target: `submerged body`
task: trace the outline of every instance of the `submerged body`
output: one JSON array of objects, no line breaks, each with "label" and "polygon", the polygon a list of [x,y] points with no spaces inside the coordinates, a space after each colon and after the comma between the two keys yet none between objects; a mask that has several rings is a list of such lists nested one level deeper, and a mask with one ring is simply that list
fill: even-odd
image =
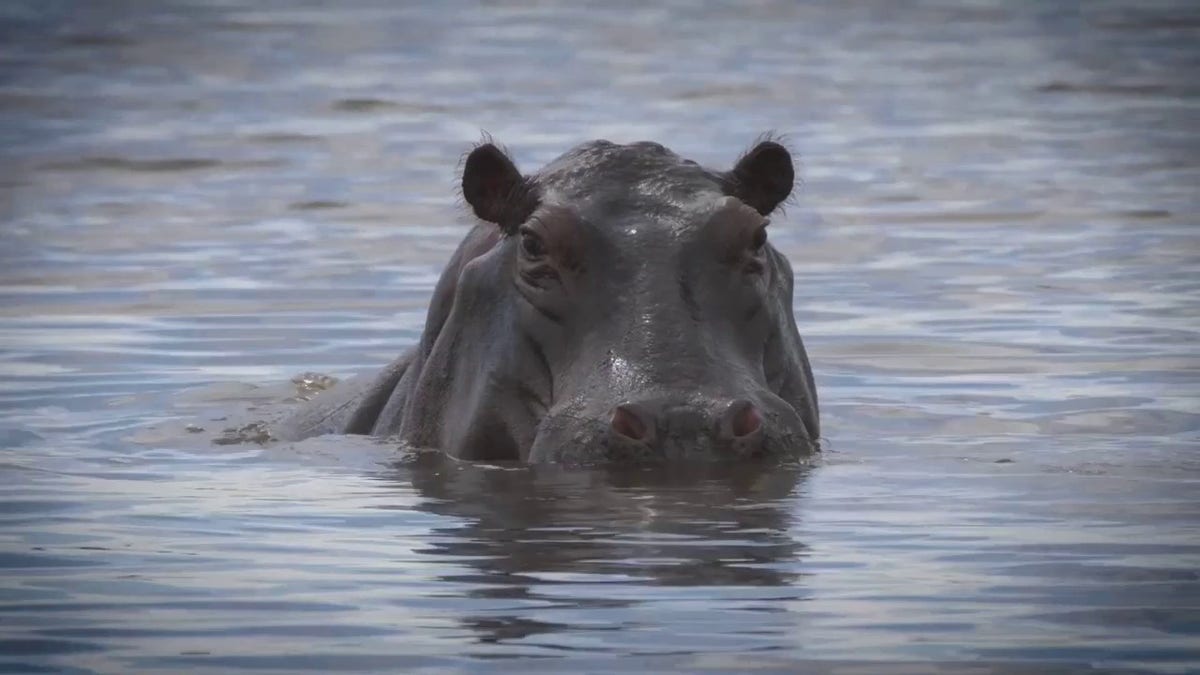
[{"label": "submerged body", "polygon": [[354,379],[315,399],[284,424],[277,435],[293,439],[331,432],[396,436],[413,445],[438,448],[463,459],[585,462],[680,459],[733,459],[810,453],[819,437],[817,399],[811,369],[792,314],[793,275],[788,260],[766,241],[767,216],[790,194],[795,176],[790,155],[780,144],[764,140],[725,172],[706,169],[652,142],[621,145],[596,140],[573,149],[533,175],[523,176],[496,145],[482,144],[468,156],[463,173],[463,195],[481,220],[462,241],[435,288],[421,341],[376,376]]}]

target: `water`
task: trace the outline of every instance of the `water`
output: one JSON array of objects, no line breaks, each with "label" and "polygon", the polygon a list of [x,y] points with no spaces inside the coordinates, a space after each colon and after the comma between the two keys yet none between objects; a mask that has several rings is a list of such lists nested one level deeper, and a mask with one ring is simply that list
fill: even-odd
[{"label": "water", "polygon": [[[359,3],[344,7],[251,2],[74,3],[19,1],[0,8],[0,671],[125,672],[712,669],[1025,672],[1200,671],[1200,244],[1197,191],[1200,180],[1200,13],[1192,3],[832,3],[532,5]],[[796,313],[818,375],[827,451],[812,466],[729,472],[577,471],[460,465],[359,438],[323,438],[296,444],[217,443],[255,435],[235,430],[288,409],[298,373],[349,374],[383,365],[418,337],[430,289],[468,223],[453,194],[456,164],[486,128],[530,171],[580,140],[656,140],[712,166],[728,165],[764,129],[785,131],[802,160],[803,190],[770,235],[797,268]]]}]

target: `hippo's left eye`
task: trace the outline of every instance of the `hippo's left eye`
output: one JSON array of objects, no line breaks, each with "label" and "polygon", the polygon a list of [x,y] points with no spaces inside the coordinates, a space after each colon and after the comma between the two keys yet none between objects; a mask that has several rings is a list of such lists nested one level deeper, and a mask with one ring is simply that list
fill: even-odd
[{"label": "hippo's left eye", "polygon": [[752,250],[756,253],[760,252],[765,245],[767,240],[767,231],[766,229],[770,222],[767,222],[757,229],[754,234],[751,245]]},{"label": "hippo's left eye", "polygon": [[521,239],[520,244],[523,252],[530,258],[540,258],[546,254],[546,249],[542,240],[531,230],[522,227],[519,234]]}]

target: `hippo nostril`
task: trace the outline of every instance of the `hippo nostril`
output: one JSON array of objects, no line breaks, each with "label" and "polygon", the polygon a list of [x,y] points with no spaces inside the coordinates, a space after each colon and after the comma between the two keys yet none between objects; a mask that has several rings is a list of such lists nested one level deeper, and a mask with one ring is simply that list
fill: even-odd
[{"label": "hippo nostril", "polygon": [[735,436],[740,437],[748,436],[756,431],[761,427],[762,421],[762,417],[756,408],[752,405],[746,405],[733,420],[733,429]]},{"label": "hippo nostril", "polygon": [[732,438],[743,438],[757,432],[762,426],[763,420],[760,412],[754,404],[744,400],[732,402],[723,416],[721,429]]},{"label": "hippo nostril", "polygon": [[613,431],[622,436],[637,441],[644,441],[650,434],[650,426],[645,418],[632,407],[625,405],[619,405],[614,409],[611,422],[611,427]]}]

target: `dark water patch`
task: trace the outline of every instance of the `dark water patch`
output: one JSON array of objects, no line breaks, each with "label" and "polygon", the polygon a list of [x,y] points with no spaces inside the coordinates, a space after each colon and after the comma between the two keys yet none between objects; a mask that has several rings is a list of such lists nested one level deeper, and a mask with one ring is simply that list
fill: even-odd
[{"label": "dark water patch", "polygon": [[280,18],[270,18],[269,13],[261,16],[234,18],[227,18],[214,21],[211,25],[215,29],[220,31],[260,33],[273,32],[290,34],[310,28],[310,23]]},{"label": "dark water patch", "polygon": [[190,600],[141,602],[134,600],[123,602],[24,603],[0,606],[0,613],[10,614],[35,613],[72,614],[70,613],[133,611],[144,610],[164,611],[168,610],[185,611],[215,610],[225,612],[312,613],[333,612],[354,609],[348,604],[295,601],[245,600]]},{"label": "dark water patch", "polygon": [[63,171],[97,171],[111,170],[141,172],[166,172],[204,170],[220,167],[223,163],[219,160],[202,158],[135,159],[112,157],[89,157],[71,161],[57,162],[43,166],[44,169]]},{"label": "dark water patch", "polygon": [[1033,615],[1027,618],[1053,623],[1103,626],[1112,625],[1120,625],[1131,631],[1145,629],[1183,635],[1200,635],[1200,600],[1191,606],[1175,608],[1151,607],[1098,608],[1057,612]]},{"label": "dark water patch", "polygon": [[696,89],[690,89],[678,92],[673,97],[684,101],[726,100],[759,100],[770,97],[772,91],[764,86],[750,85],[729,85],[727,86],[712,86]]},{"label": "dark water patch", "polygon": [[24,516],[30,514],[46,515],[68,511],[76,510],[82,506],[81,502],[60,500],[36,500],[2,499],[0,503],[0,525],[9,520],[13,516]]},{"label": "dark water patch", "polygon": [[97,671],[86,669],[57,666],[49,666],[30,663],[5,661],[6,656],[0,655],[0,673],[26,675],[35,675],[41,673],[53,673],[57,675],[94,675]]},{"label": "dark water patch", "polygon": [[397,634],[397,629],[366,625],[282,623],[277,625],[262,625],[169,629],[152,627],[138,628],[84,627],[38,629],[36,633],[47,638],[90,639],[162,638],[179,637],[232,637],[247,636],[268,637],[309,636],[319,638],[347,638]]},{"label": "dark water patch", "polygon": [[10,657],[15,656],[48,655],[66,654],[103,651],[104,647],[100,645],[86,642],[62,640],[25,638],[27,639],[0,639],[0,654]]},{"label": "dark water patch", "polygon": [[89,32],[70,32],[58,35],[58,42],[64,46],[73,47],[128,47],[137,43],[131,36],[115,33]]},{"label": "dark water patch", "polygon": [[1151,6],[1143,8],[1125,8],[1103,11],[1092,19],[1093,25],[1102,28],[1138,32],[1150,30],[1155,31],[1181,31],[1190,33],[1200,29],[1200,12],[1195,11],[1195,7],[1184,3],[1165,3],[1158,7]]},{"label": "dark water patch", "polygon": [[0,569],[13,571],[18,570],[36,570],[50,568],[92,567],[106,564],[100,561],[78,557],[65,557],[41,554],[22,553],[13,551],[0,552]]},{"label": "dark water patch", "polygon": [[[1141,647],[1132,642],[1123,644],[1117,640],[1101,651],[1104,657],[1127,662],[1176,664],[1186,667],[1200,659],[1200,649],[1152,647]],[[1074,646],[1051,647],[989,648],[977,650],[985,658],[995,658],[1010,657],[1017,654],[1032,661],[1050,664],[1060,660],[1069,663],[1082,663],[1094,657],[1091,649]]]},{"label": "dark water patch", "polygon": [[1005,565],[1003,569],[1006,575],[1022,576],[1035,576],[1052,578],[1093,581],[1099,583],[1153,583],[1200,582],[1200,569],[1180,568],[1155,568],[1108,564],[1088,564],[1064,562],[1060,563],[1033,563],[1014,565]]},{"label": "dark water patch", "polygon": [[352,98],[354,99],[342,99],[334,102],[331,107],[335,110],[346,112],[374,112],[382,110],[395,109],[399,107],[395,102],[377,99]]},{"label": "dark water patch", "polygon": [[219,168],[232,170],[263,169],[284,166],[284,161],[271,159],[257,160],[220,160],[205,158],[184,158],[140,159],[100,156],[102,157],[86,157],[73,160],[53,162],[43,165],[42,169],[68,172],[77,171],[116,171],[140,173],[166,173],[215,170]]},{"label": "dark water patch", "polygon": [[433,114],[447,112],[448,108],[442,105],[425,102],[405,102],[372,98],[347,98],[335,101],[331,106],[333,110],[341,112],[362,113],[382,112],[386,111],[397,112],[403,112],[415,114]]},{"label": "dark water patch", "polygon": [[45,440],[44,437],[32,431],[26,429],[12,428],[0,428],[0,448],[14,448],[27,445],[35,444]]},{"label": "dark water patch", "polygon": [[1116,214],[1123,217],[1141,219],[1150,219],[1169,218],[1174,215],[1171,211],[1163,209],[1145,208],[1147,209],[1133,209],[1121,211]]},{"label": "dark water patch", "polygon": [[287,207],[293,210],[307,211],[312,210],[328,210],[345,208],[350,205],[345,202],[329,200],[314,200],[310,201],[294,202]]},{"label": "dark water patch", "polygon": [[277,132],[259,133],[249,134],[243,137],[248,142],[253,143],[276,144],[307,144],[324,142],[326,139],[321,136],[312,134]]},{"label": "dark water patch", "polygon": [[1170,85],[1155,83],[1124,83],[1102,82],[1090,83],[1058,81],[1054,81],[1037,86],[1036,91],[1044,93],[1079,93],[1109,95],[1136,96],[1156,95],[1169,93],[1173,93]]},{"label": "dark water patch", "polygon": [[[14,91],[5,91],[0,88],[0,110],[8,113],[29,112],[46,113],[44,112],[67,108],[64,112],[69,111],[64,101],[57,97],[43,94]],[[10,183],[6,182],[5,186],[9,187],[21,184],[16,182]],[[4,178],[11,180],[10,176]]]},{"label": "dark water patch", "polygon": [[397,672],[415,669],[463,667],[460,659],[455,657],[437,657],[417,655],[404,651],[394,651],[375,653],[309,653],[298,655],[286,652],[275,654],[253,655],[223,655],[204,653],[195,653],[173,657],[141,658],[132,659],[131,663],[136,666],[157,669],[184,669],[190,671],[201,668],[227,672],[231,669],[254,671],[299,672]]}]

